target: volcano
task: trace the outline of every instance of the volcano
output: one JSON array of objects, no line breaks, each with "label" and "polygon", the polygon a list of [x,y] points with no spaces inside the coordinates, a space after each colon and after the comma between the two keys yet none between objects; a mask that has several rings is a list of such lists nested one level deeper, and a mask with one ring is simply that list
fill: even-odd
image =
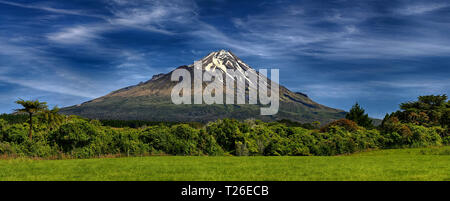
[{"label": "volcano", "polygon": [[[61,113],[69,115],[77,115],[92,119],[135,120],[161,121],[178,122],[206,122],[224,118],[233,118],[242,120],[247,119],[259,119],[265,121],[273,121],[285,119],[298,122],[306,123],[316,121],[325,123],[345,117],[345,111],[328,107],[317,103],[310,99],[306,94],[298,92],[293,92],[281,85],[279,85],[280,106],[277,114],[273,115],[260,115],[260,105],[242,104],[185,104],[177,105],[171,102],[171,94],[172,88],[178,83],[171,80],[171,76],[174,71],[164,74],[159,74],[155,75],[148,81],[114,91],[106,95],[84,103],[60,109]],[[202,59],[202,68],[203,72],[216,70],[220,70],[226,72],[227,69],[235,70],[235,72],[244,72],[252,68],[231,52],[231,51],[221,50],[209,54]],[[176,70],[181,68],[193,73],[194,64],[177,67]],[[247,92],[249,85],[246,85]],[[268,83],[272,81],[268,78]],[[203,82],[203,87],[207,84]]]}]

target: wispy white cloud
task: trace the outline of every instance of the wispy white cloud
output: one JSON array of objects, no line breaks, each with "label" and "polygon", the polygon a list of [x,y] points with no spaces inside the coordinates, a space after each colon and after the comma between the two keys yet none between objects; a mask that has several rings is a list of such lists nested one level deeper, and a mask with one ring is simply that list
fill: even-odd
[{"label": "wispy white cloud", "polygon": [[419,56],[433,56],[446,55],[450,54],[450,41],[443,40],[439,41],[434,39],[417,39],[413,40],[407,39],[381,38],[379,37],[371,38],[360,37],[356,38],[352,38],[339,40],[329,43],[327,46],[320,48],[323,52],[319,55],[316,56],[327,59],[331,59],[346,60],[350,58],[357,59],[386,59],[405,58]]},{"label": "wispy white cloud", "polygon": [[105,27],[89,27],[83,26],[78,26],[65,28],[61,31],[48,34],[47,37],[49,40],[63,44],[87,44],[91,42],[92,40],[101,38],[98,34],[98,33],[103,31],[107,28]]},{"label": "wispy white cloud", "polygon": [[[336,81],[329,83],[315,83],[302,85],[302,88],[291,88],[294,90],[302,91],[315,97],[328,98],[364,97],[369,98],[376,98],[381,99],[386,96],[404,96],[404,94],[397,93],[400,91],[404,93],[408,91],[418,94],[440,94],[450,87],[450,79],[420,79],[403,79],[397,78],[399,79],[385,80],[350,81]],[[420,83],[416,80],[420,80]]]},{"label": "wispy white cloud", "polygon": [[425,3],[418,4],[412,3],[407,5],[396,10],[396,13],[403,15],[418,15],[425,14],[431,12],[448,7],[449,7],[449,4],[447,3],[439,3],[427,2]]},{"label": "wispy white cloud", "polygon": [[[76,85],[72,85],[72,87],[68,86],[67,87],[67,83],[50,83],[40,80],[20,79],[16,77],[12,77],[0,76],[0,81],[18,85],[25,87],[34,89],[44,91],[63,94],[68,95],[89,98],[93,98],[98,97],[98,94],[90,93],[87,90],[83,89]],[[75,86],[76,88],[73,87]]]},{"label": "wispy white cloud", "polygon": [[80,16],[97,18],[104,19],[104,16],[100,15],[87,13],[83,11],[79,10],[75,10],[63,9],[56,8],[40,5],[29,3],[26,4],[8,1],[0,0],[0,4],[4,4],[6,5],[24,8],[41,10],[50,12],[55,13],[69,15],[75,15]]},{"label": "wispy white cloud", "polygon": [[2,61],[0,65],[1,69],[0,74],[0,81],[6,83],[12,84],[32,89],[61,94],[89,98],[98,97],[106,92],[100,86],[100,82],[77,74],[68,68],[65,63],[58,58],[48,55],[44,48],[30,44],[28,40],[13,43],[7,42],[4,38],[0,37],[0,44],[3,48],[0,49],[0,57]]},{"label": "wispy white cloud", "polygon": [[205,43],[210,44],[219,45],[223,48],[227,48],[232,49],[238,51],[244,55],[270,56],[271,50],[272,48],[267,47],[265,44],[257,43],[249,41],[236,39],[233,37],[223,33],[215,27],[206,23],[200,21],[196,24],[198,28],[189,33],[191,35],[202,39],[202,41],[194,41],[198,44]]},{"label": "wispy white cloud", "polygon": [[[280,12],[266,13],[263,15],[252,15],[242,18],[233,18],[232,22],[236,28],[237,32],[225,33],[216,27],[201,21],[197,22],[198,29],[192,31],[191,35],[201,38],[203,43],[219,45],[225,48],[236,50],[241,54],[268,57],[282,57],[288,55],[307,55],[314,56],[317,51],[325,51],[317,46],[318,43],[328,43],[345,39],[360,33],[356,23],[364,19],[359,17],[352,20],[347,17],[343,17],[339,15],[326,16],[317,19],[304,16],[304,10],[297,10],[299,8],[289,7]],[[317,28],[317,24],[331,20],[339,21],[339,23],[348,22],[340,25],[340,30],[333,31]]]},{"label": "wispy white cloud", "polygon": [[53,33],[47,34],[50,40],[64,44],[83,44],[87,42],[91,43],[100,38],[100,35],[106,32],[124,29],[124,28],[142,30],[167,35],[173,35],[176,33],[168,29],[188,23],[195,17],[195,4],[192,4],[187,1],[110,1],[108,9],[112,15],[108,16],[102,16],[103,21],[94,23],[82,24],[67,27]]},{"label": "wispy white cloud", "polygon": [[[269,55],[279,57],[285,55],[291,55],[319,57],[323,59],[333,59],[346,60],[350,58],[357,59],[386,59],[423,56],[437,56],[450,54],[450,38],[431,32],[422,32],[424,28],[428,29],[434,27],[441,29],[450,25],[445,23],[437,24],[433,21],[419,20],[414,21],[419,27],[404,27],[403,35],[388,34],[389,32],[380,33],[376,28],[370,27],[365,24],[368,20],[379,18],[394,18],[391,14],[372,13],[368,8],[366,13],[362,7],[358,10],[343,8],[339,11],[333,10],[323,15],[311,16],[304,14],[294,16],[290,14],[289,9],[260,15],[250,15],[244,18],[234,18],[233,23],[239,31],[230,36],[222,34],[214,27],[206,31],[199,31],[205,39],[210,38],[210,42],[229,46],[247,52],[257,52],[256,55]],[[446,4],[438,4],[422,7],[416,7],[413,13],[412,8],[407,9],[410,14],[416,14],[433,11],[446,7]]]},{"label": "wispy white cloud", "polygon": [[157,25],[163,26],[163,23],[168,22],[174,22],[181,23],[189,21],[189,18],[195,15],[194,9],[193,5],[187,3],[182,1],[139,1],[137,4],[136,1],[132,1],[128,3],[120,3],[116,5],[112,5],[112,7],[110,10],[114,17],[109,20],[111,23],[129,26],[140,25],[138,26]]},{"label": "wispy white cloud", "polygon": [[142,81],[149,80],[153,74],[159,73],[157,69],[151,66],[151,63],[148,58],[152,56],[152,52],[141,52],[133,50],[125,50],[120,53],[120,57],[123,58],[115,67],[115,72],[120,78],[116,83],[120,85],[125,86],[133,85]]}]

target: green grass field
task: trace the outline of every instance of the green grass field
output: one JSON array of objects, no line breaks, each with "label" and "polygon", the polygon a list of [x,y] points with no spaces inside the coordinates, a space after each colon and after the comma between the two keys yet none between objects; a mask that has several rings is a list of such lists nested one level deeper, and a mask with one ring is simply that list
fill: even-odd
[{"label": "green grass field", "polygon": [[0,160],[0,181],[35,180],[86,180],[90,181],[105,180],[149,180],[156,181],[165,180],[189,181],[193,180],[200,181],[211,181],[224,180],[239,181],[244,180],[273,181],[277,180],[288,181],[300,181],[311,180],[315,181],[334,180],[425,180],[450,181],[450,146],[445,147],[385,150],[372,151],[343,156],[271,157],[231,157],[183,156],[164,156],[90,159],[60,160],[46,160],[14,159]]}]

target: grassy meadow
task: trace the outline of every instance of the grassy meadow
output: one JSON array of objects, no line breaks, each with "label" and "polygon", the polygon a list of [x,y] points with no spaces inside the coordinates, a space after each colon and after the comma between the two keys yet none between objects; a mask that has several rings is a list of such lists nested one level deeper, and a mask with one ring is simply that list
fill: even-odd
[{"label": "grassy meadow", "polygon": [[97,181],[137,180],[156,181],[244,181],[248,180],[267,181],[322,181],[337,180],[344,181],[351,180],[402,181],[406,180],[435,181],[450,181],[450,146],[443,147],[379,150],[356,153],[350,155],[328,156],[255,156],[238,157],[232,156],[164,156],[109,158],[62,160],[34,160],[27,158],[8,159],[0,160],[0,181],[21,181],[25,180],[54,181],[68,180]]}]

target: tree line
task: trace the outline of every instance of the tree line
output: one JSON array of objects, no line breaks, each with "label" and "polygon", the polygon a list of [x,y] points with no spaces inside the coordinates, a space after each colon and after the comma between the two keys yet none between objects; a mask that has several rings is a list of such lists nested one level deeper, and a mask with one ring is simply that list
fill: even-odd
[{"label": "tree line", "polygon": [[288,155],[302,156],[315,155],[331,155],[344,154],[371,149],[433,146],[446,145],[450,144],[449,123],[450,105],[446,95],[429,96],[420,96],[417,101],[402,103],[398,111],[386,115],[381,125],[375,127],[362,107],[358,104],[354,105],[345,118],[321,126],[319,122],[309,123],[301,123],[284,120],[276,122],[265,122],[258,120],[248,120],[240,121],[233,119],[223,119],[203,124],[193,122],[189,123],[104,120],[100,121],[74,116],[61,115],[58,108],[49,109],[45,102],[19,100],[15,102],[23,106],[13,114],[0,114],[0,154],[12,157],[75,158],[86,158],[110,155],[119,156],[164,155],[234,155],[238,156],[259,155],[271,156]]}]

